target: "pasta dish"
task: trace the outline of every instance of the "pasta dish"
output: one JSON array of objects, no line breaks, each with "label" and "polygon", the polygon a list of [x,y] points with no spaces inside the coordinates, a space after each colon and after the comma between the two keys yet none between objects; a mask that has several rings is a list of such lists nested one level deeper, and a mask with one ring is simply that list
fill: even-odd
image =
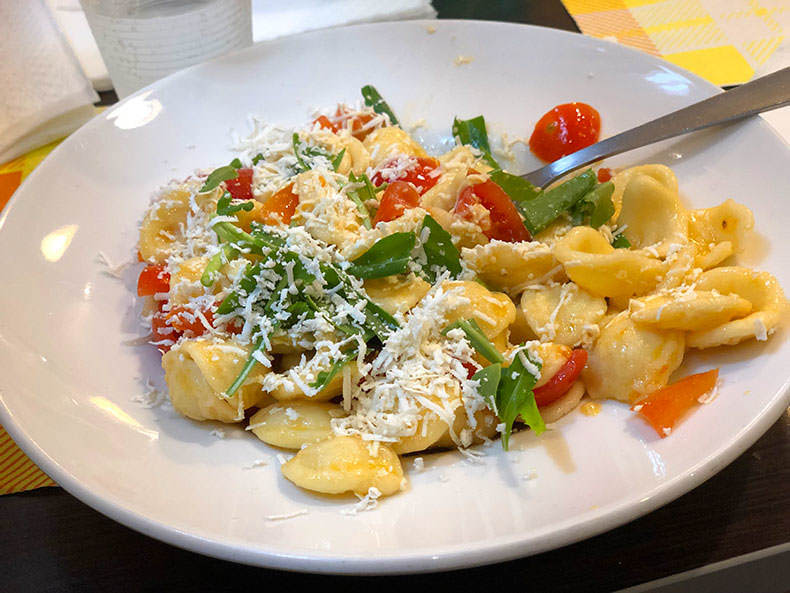
[{"label": "pasta dish", "polygon": [[[365,106],[328,110],[302,129],[285,130],[258,122],[231,163],[162,188],[140,224],[138,294],[144,298],[143,318],[159,351],[172,405],[191,419],[239,423],[267,445],[297,451],[281,468],[286,479],[312,492],[390,495],[407,486],[401,456],[440,448],[468,448],[498,438],[506,450],[516,429],[524,427],[538,435],[585,400],[615,399],[628,404],[664,438],[685,413],[711,398],[717,383],[716,368],[669,383],[687,351],[765,339],[778,327],[786,299],[772,275],[726,262],[743,247],[754,224],[750,209],[729,199],[712,208],[693,210],[680,203],[676,176],[664,165],[642,165],[615,172],[590,169],[542,189],[504,170],[492,153],[483,117],[453,121],[454,148],[432,157],[400,125],[390,106],[369,86],[362,89]],[[541,121],[535,132],[553,134],[566,120]]]}]

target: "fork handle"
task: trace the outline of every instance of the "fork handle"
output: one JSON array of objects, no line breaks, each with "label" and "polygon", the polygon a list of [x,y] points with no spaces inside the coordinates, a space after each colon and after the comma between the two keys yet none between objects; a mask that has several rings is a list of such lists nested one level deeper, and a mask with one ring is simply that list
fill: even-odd
[{"label": "fork handle", "polygon": [[596,143],[588,147],[561,158],[546,166],[523,176],[535,186],[544,187],[558,177],[602,159],[667,139],[712,126],[733,121],[790,104],[790,66],[776,72],[686,107]]}]

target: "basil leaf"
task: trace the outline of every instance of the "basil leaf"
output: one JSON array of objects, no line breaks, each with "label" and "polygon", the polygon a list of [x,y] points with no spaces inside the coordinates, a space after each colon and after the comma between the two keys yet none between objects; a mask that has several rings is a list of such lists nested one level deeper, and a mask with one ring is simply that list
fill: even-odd
[{"label": "basil leaf", "polygon": [[217,214],[221,216],[227,216],[232,215],[242,210],[247,212],[251,211],[254,207],[253,201],[247,201],[235,204],[232,204],[232,198],[229,192],[225,192],[222,197],[218,200],[217,207]]},{"label": "basil leaf", "polygon": [[409,261],[416,242],[416,235],[412,232],[399,232],[387,236],[375,242],[370,249],[354,260],[347,269],[348,273],[359,278],[368,279],[380,278],[403,273],[407,270]]},{"label": "basil leaf", "polygon": [[468,319],[466,320],[458,320],[447,327],[441,332],[444,336],[453,329],[459,328],[463,330],[469,341],[476,351],[492,363],[501,363],[505,360],[502,355],[488,339],[482,330],[474,319]]},{"label": "basil leaf", "polygon": [[239,175],[237,169],[232,165],[227,165],[214,170],[208,176],[202,187],[200,188],[199,193],[204,193],[215,189],[223,181],[234,179]]},{"label": "basil leaf", "polygon": [[484,160],[495,169],[500,169],[499,165],[493,157],[491,153],[484,117],[481,115],[468,120],[460,120],[456,117],[453,122],[452,129],[452,133],[454,137],[458,138],[461,144],[473,146],[482,152]]},{"label": "basil leaf", "polygon": [[357,357],[358,353],[356,349],[354,349],[333,363],[331,367],[326,371],[319,372],[314,382],[309,385],[310,387],[318,390],[319,391],[325,388],[332,380],[346,365]]},{"label": "basil leaf", "polygon": [[264,157],[262,153],[257,153],[252,159],[252,165],[256,165],[261,161],[265,158]]},{"label": "basil leaf", "polygon": [[437,276],[436,268],[448,270],[455,279],[461,272],[460,253],[453,243],[450,234],[436,221],[427,213],[423,220],[420,236],[423,236],[422,229],[428,228],[429,232],[428,238],[421,244],[426,256],[427,263],[423,268],[423,272],[433,283]]},{"label": "basil leaf", "polygon": [[542,192],[532,199],[525,202],[516,203],[525,218],[525,225],[533,236],[543,230],[563,213],[569,210],[587,194],[595,185],[597,181],[595,172],[591,169],[547,191]]},{"label": "basil leaf", "polygon": [[502,368],[500,363],[494,363],[478,371],[472,376],[472,380],[479,382],[478,392],[488,404],[490,408],[496,412],[496,396],[501,377]]},{"label": "basil leaf", "polygon": [[375,112],[381,114],[385,114],[389,117],[390,124],[394,126],[399,124],[399,123],[392,110],[376,89],[371,85],[366,85],[361,88],[361,93],[363,97],[364,101],[367,106],[372,107]]}]

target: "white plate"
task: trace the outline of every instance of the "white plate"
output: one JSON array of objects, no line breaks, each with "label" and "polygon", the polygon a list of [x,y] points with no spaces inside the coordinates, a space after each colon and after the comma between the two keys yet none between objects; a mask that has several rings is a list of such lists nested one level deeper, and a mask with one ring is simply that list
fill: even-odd
[{"label": "white plate", "polygon": [[[790,346],[780,333],[769,341],[693,356],[686,368],[722,366],[723,385],[719,398],[686,419],[669,439],[660,440],[622,405],[607,402],[596,418],[573,413],[546,435],[517,434],[514,453],[502,454],[498,444],[487,449],[483,463],[472,465],[455,452],[427,456],[425,472],[410,471],[411,490],[386,500],[375,511],[347,516],[354,500],[321,498],[301,491],[281,477],[275,451],[239,429],[227,428],[224,440],[209,434],[215,426],[193,422],[163,407],[147,409],[131,401],[147,377],[162,377],[155,351],[120,344],[136,332],[135,270],[128,269],[122,283],[105,275],[96,257],[100,250],[116,261],[130,258],[136,241],[136,226],[154,189],[168,179],[228,161],[229,129],[245,133],[250,112],[289,125],[307,121],[311,107],[356,99],[363,83],[375,84],[406,124],[425,117],[430,127],[419,132],[431,143],[447,138],[452,117],[485,114],[495,131],[527,136],[538,117],[554,104],[574,100],[589,102],[601,111],[606,136],[715,93],[716,88],[671,65],[620,46],[547,29],[495,23],[439,21],[378,24],[317,32],[268,44],[171,76],[103,113],[64,142],[26,181],[0,219],[3,289],[0,293],[0,420],[23,449],[61,485],[94,508],[135,529],[178,546],[235,561],[288,569],[355,573],[414,572],[476,565],[527,555],[569,543],[615,527],[672,500],[717,472],[755,441],[785,409]],[[753,208],[759,234],[740,261],[771,271],[788,288],[790,210],[778,201],[790,196],[789,151],[762,120],[753,121],[641,151],[611,164],[657,161],[673,165],[688,203],[703,208],[732,196]],[[290,520],[271,521],[266,516],[308,511]],[[517,170],[538,165],[523,151]],[[471,64],[453,65],[458,55],[473,57]],[[260,458],[269,465],[244,469]]]}]

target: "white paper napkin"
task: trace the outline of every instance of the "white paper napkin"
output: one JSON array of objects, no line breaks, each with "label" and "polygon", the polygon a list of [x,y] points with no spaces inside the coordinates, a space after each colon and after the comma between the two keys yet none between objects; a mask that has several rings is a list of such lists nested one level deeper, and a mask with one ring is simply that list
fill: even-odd
[{"label": "white paper napkin", "polygon": [[43,0],[1,0],[0,5],[0,22],[5,23],[4,34],[0,36],[0,135],[0,164],[51,141],[71,133],[94,115],[93,102],[99,100],[89,81],[84,75],[76,58],[58,28]]}]

